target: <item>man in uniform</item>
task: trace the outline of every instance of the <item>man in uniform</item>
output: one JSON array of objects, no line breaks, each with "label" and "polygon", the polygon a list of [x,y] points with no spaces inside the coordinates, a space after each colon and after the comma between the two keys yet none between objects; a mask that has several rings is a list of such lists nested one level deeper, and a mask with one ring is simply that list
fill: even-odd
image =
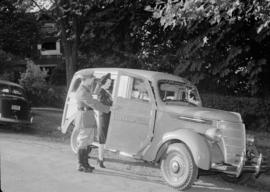
[{"label": "man in uniform", "polygon": [[94,89],[94,78],[93,74],[89,74],[91,75],[86,75],[81,78],[81,83],[76,93],[76,98],[78,109],[76,116],[75,123],[75,128],[79,129],[78,142],[78,160],[79,164],[78,171],[87,172],[91,172],[95,167],[90,166],[88,162],[88,153],[90,153],[88,147],[94,140],[94,133],[97,126],[94,110],[106,113],[110,112],[110,107],[102,104],[97,100],[92,97]]}]

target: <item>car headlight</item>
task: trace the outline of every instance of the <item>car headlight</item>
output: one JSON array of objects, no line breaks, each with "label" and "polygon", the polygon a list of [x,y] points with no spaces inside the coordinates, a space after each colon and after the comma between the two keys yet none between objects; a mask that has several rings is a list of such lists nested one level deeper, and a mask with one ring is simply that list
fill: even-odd
[{"label": "car headlight", "polygon": [[214,128],[209,128],[211,129],[207,129],[205,133],[206,136],[210,139],[214,141],[220,141],[222,137],[222,131],[220,129]]}]

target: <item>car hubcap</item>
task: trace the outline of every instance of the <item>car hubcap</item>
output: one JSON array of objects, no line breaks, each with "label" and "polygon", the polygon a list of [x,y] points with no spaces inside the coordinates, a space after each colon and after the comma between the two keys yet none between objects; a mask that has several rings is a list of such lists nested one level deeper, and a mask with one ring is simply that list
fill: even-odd
[{"label": "car hubcap", "polygon": [[171,164],[171,168],[173,173],[178,173],[180,168],[180,166],[178,162],[174,160]]},{"label": "car hubcap", "polygon": [[167,166],[167,175],[170,182],[175,183],[180,183],[185,180],[187,176],[186,163],[185,158],[181,155],[177,153],[172,153],[174,154],[169,155],[166,162]]}]

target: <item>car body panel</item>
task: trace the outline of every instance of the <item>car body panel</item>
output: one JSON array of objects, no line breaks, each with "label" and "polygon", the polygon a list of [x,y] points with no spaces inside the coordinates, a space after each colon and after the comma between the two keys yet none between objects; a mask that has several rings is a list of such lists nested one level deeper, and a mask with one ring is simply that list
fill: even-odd
[{"label": "car body panel", "polygon": [[[196,103],[190,103],[188,95],[191,90],[196,94],[197,90],[195,86],[186,79],[166,73],[156,72],[143,70],[116,68],[93,68],[91,69],[86,69],[76,72],[70,85],[63,115],[61,128],[63,133],[65,133],[76,112],[76,103],[74,99],[74,94],[79,84],[80,76],[87,74],[92,73],[98,78],[107,73],[111,73],[114,81],[113,95],[113,105],[111,109],[111,115],[106,144],[106,149],[123,152],[131,157],[137,158],[149,162],[159,162],[169,145],[176,142],[184,143],[190,151],[197,166],[202,169],[208,170],[213,169],[221,171],[224,166],[234,170],[231,174],[240,174],[244,164],[246,148],[246,139],[245,126],[239,113],[202,107],[201,100],[199,94],[196,97]],[[252,165],[257,171],[260,166],[258,162],[257,165]]]},{"label": "car body panel", "polygon": [[16,124],[25,124],[32,123],[31,108],[30,103],[27,99],[25,95],[23,87],[19,85],[12,82],[4,81],[0,80],[0,123],[3,124],[9,123]]}]

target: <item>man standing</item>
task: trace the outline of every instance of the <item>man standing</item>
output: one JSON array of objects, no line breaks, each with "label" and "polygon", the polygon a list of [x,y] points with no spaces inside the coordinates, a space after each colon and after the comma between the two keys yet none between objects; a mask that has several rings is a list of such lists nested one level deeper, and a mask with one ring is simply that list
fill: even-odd
[{"label": "man standing", "polygon": [[75,129],[79,129],[78,142],[78,160],[79,164],[78,171],[87,172],[91,172],[95,167],[90,166],[88,162],[88,153],[90,153],[88,147],[94,140],[94,133],[97,126],[94,110],[100,111],[101,112],[108,113],[110,110],[109,106],[103,105],[97,100],[93,99],[92,95],[94,90],[94,78],[93,74],[84,75],[81,79],[81,83],[76,93],[76,98],[78,109],[76,116],[75,123]]}]

